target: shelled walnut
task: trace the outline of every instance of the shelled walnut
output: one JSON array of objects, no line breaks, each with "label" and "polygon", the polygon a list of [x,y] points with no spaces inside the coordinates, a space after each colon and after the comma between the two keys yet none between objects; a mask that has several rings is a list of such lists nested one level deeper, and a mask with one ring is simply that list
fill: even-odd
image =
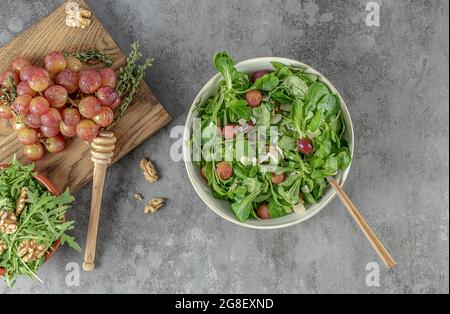
[{"label": "shelled walnut", "polygon": [[39,259],[44,256],[45,252],[47,251],[47,247],[43,244],[39,244],[34,240],[27,241],[25,240],[20,243],[20,244],[18,248],[18,256],[25,262],[30,262],[35,261]]},{"label": "shelled walnut", "polygon": [[0,232],[7,234],[13,234],[17,231],[18,227],[17,216],[13,213],[15,212],[7,211],[0,211]]},{"label": "shelled walnut", "polygon": [[160,208],[164,206],[164,204],[165,200],[162,198],[154,198],[145,206],[144,211],[147,214],[153,214],[157,212]]},{"label": "shelled walnut", "polygon": [[8,248],[7,243],[2,240],[0,240],[0,255],[4,253],[2,252],[5,252]]},{"label": "shelled walnut", "polygon": [[151,183],[153,183],[157,181],[159,177],[158,176],[156,169],[154,165],[149,159],[145,158],[140,161],[140,168],[141,168],[146,179]]},{"label": "shelled walnut", "polygon": [[27,201],[28,193],[28,189],[25,187],[21,189],[21,192],[17,201],[15,214],[18,216],[21,214],[25,207]]},{"label": "shelled walnut", "polygon": [[92,17],[92,13],[88,10],[81,8],[80,7],[78,3],[72,2],[68,2],[65,7],[66,19],[66,25],[70,27],[84,28],[90,26],[91,22],[90,18]]}]

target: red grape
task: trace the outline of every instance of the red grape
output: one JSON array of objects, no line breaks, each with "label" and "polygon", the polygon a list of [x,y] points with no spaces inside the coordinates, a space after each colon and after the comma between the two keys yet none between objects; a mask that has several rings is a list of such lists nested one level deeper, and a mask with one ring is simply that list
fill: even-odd
[{"label": "red grape", "polygon": [[15,86],[17,86],[19,82],[19,75],[17,72],[13,71],[5,71],[1,76],[1,85],[8,90],[10,89],[10,80],[11,78]]},{"label": "red grape", "polygon": [[283,181],[284,183],[285,178],[285,174],[283,173],[280,174],[272,173],[272,180],[271,178],[272,183],[277,185],[282,183]]},{"label": "red grape", "polygon": [[271,71],[267,70],[261,70],[263,71],[259,71],[255,73],[254,74],[252,78],[252,82],[254,83],[259,79],[267,74],[271,73]]},{"label": "red grape", "polygon": [[219,177],[219,178],[223,180],[227,180],[231,178],[233,175],[233,170],[231,166],[227,161],[222,161],[224,162],[221,162],[216,165],[216,173]]},{"label": "red grape", "polygon": [[47,99],[51,107],[55,108],[59,108],[63,107],[66,103],[68,98],[68,94],[67,90],[63,87],[58,85],[54,85],[54,86],[49,87],[44,93],[45,98]]},{"label": "red grape", "polygon": [[50,108],[48,112],[45,114],[41,116],[41,121],[44,126],[46,126],[54,128],[59,128],[59,125],[62,120],[61,115],[58,110],[54,108]]},{"label": "red grape", "polygon": [[29,61],[27,59],[21,58],[16,58],[12,63],[12,69],[18,73],[20,73],[22,70],[31,65]]},{"label": "red grape", "polygon": [[270,215],[269,208],[267,204],[263,204],[259,206],[256,211],[257,215],[260,219],[265,219],[263,220],[270,219]]},{"label": "red grape", "polygon": [[46,148],[48,152],[53,153],[58,153],[62,152],[65,148],[65,142],[63,137],[59,135],[52,137],[46,139],[44,143]]},{"label": "red grape", "polygon": [[17,96],[13,103],[12,104],[12,109],[17,113],[21,115],[25,115],[29,113],[30,111],[30,103],[33,98],[29,95],[23,95],[21,96]]},{"label": "red grape", "polygon": [[76,126],[79,122],[81,120],[81,116],[77,108],[67,108],[63,110],[62,115],[62,120],[66,125],[71,126]]},{"label": "red grape", "polygon": [[36,67],[30,64],[31,65],[26,66],[21,70],[20,75],[20,80],[23,81],[27,82],[29,78],[30,78],[32,73]]},{"label": "red grape", "polygon": [[42,92],[50,86],[51,82],[48,72],[41,68],[36,68],[32,70],[30,78],[28,79],[28,83],[31,88],[35,91],[38,92]]},{"label": "red grape", "polygon": [[53,137],[59,134],[60,133],[60,129],[58,125],[58,127],[51,127],[43,125],[40,128],[42,135],[46,137]]},{"label": "red grape", "polygon": [[49,102],[44,98],[45,97],[40,96],[36,97],[31,100],[29,109],[30,113],[36,115],[41,116],[45,114],[49,111]]},{"label": "red grape", "polygon": [[223,134],[225,139],[228,140],[234,139],[237,134],[237,129],[235,125],[233,124],[228,124],[230,125],[226,125],[223,130]]},{"label": "red grape", "polygon": [[73,56],[68,56],[70,57],[66,58],[67,65],[67,69],[71,70],[75,72],[79,72],[81,70],[82,66],[82,65],[81,61],[77,58]]},{"label": "red grape", "polygon": [[206,173],[206,167],[202,167],[204,168],[201,168],[200,173],[201,177],[205,180],[208,181],[208,179]]},{"label": "red grape", "polygon": [[9,121],[9,123],[14,130],[17,131],[26,126],[17,118],[13,116]]},{"label": "red grape", "polygon": [[13,115],[11,111],[7,106],[0,104],[0,119],[9,119],[13,117]]},{"label": "red grape", "polygon": [[74,137],[77,135],[76,130],[76,126],[74,126],[68,125],[63,122],[61,122],[60,125],[60,131],[64,136],[69,137]]},{"label": "red grape", "polygon": [[114,88],[116,87],[117,77],[114,71],[110,68],[103,68],[103,69],[99,71],[102,81],[101,86],[104,87],[109,87]]},{"label": "red grape", "polygon": [[114,109],[120,106],[121,102],[121,98],[119,96],[116,101],[110,106],[113,110]]},{"label": "red grape", "polygon": [[69,94],[71,94],[75,93],[78,89],[79,74],[78,73],[68,69],[66,69],[57,75],[56,78],[55,83],[65,88]]},{"label": "red grape", "polygon": [[27,145],[34,144],[37,140],[37,132],[33,129],[24,127],[17,131],[17,135],[18,141],[22,144]]},{"label": "red grape", "polygon": [[29,145],[28,145],[24,147],[24,153],[27,159],[31,161],[37,161],[43,158],[45,152],[43,147],[42,144],[38,143],[33,144]]},{"label": "red grape", "polygon": [[111,125],[114,119],[114,113],[111,108],[104,106],[103,106],[98,114],[91,119],[95,122],[95,123],[101,127],[106,127]]},{"label": "red grape", "polygon": [[42,124],[41,119],[42,118],[38,115],[30,114],[25,116],[24,121],[26,125],[34,129],[36,129],[40,128]]},{"label": "red grape", "polygon": [[262,100],[262,93],[258,90],[252,90],[248,92],[247,92],[245,96],[245,98],[247,102],[250,107],[257,107],[261,104]]},{"label": "red grape", "polygon": [[96,92],[96,96],[101,103],[102,105],[111,107],[112,105],[116,103],[116,102],[119,97],[114,88],[108,87],[102,87]]},{"label": "red grape", "polygon": [[82,116],[89,119],[93,118],[96,115],[101,112],[101,104],[97,98],[93,96],[87,96],[81,100],[78,106],[79,111]]},{"label": "red grape", "polygon": [[102,79],[100,75],[97,71],[93,70],[87,70],[80,72],[79,85],[80,90],[84,93],[87,94],[92,94],[96,92],[101,86],[102,82]]},{"label": "red grape", "polygon": [[16,92],[18,96],[25,95],[29,95],[33,97],[35,97],[36,93],[33,89],[31,89],[27,81],[22,81],[17,85],[16,90]]},{"label": "red grape", "polygon": [[50,73],[57,74],[61,72],[65,69],[67,64],[64,55],[60,52],[51,52],[46,56],[45,60],[45,64],[46,68]]},{"label": "red grape", "polygon": [[297,145],[298,151],[304,154],[309,155],[313,153],[313,145],[311,141],[311,140],[304,138],[305,139],[300,139],[297,141]]},{"label": "red grape", "polygon": [[81,121],[80,122],[76,127],[76,132],[78,137],[83,140],[87,142],[90,142],[96,138],[98,134],[99,128],[100,127],[91,120],[86,119]]}]

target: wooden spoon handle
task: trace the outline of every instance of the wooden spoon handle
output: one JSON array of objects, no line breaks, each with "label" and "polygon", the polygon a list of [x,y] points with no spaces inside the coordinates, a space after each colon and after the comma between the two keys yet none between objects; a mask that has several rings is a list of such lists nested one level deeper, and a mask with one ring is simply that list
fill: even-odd
[{"label": "wooden spoon handle", "polygon": [[101,132],[91,145],[92,160],[94,163],[93,184],[90,217],[88,229],[83,267],[84,271],[92,271],[95,267],[94,263],[95,259],[96,246],[98,229],[102,197],[106,173],[108,165],[111,163],[116,140],[112,132]]},{"label": "wooden spoon handle", "polygon": [[334,178],[328,177],[327,179],[336,191],[338,195],[342,202],[361,230],[367,238],[377,253],[388,269],[392,269],[396,264],[396,263],[392,257],[365,220],[353,203]]}]

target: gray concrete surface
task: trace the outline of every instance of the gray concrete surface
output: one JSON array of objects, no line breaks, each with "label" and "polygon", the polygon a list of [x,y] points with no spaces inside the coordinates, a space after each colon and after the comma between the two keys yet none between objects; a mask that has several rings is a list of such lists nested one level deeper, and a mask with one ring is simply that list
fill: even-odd
[{"label": "gray concrete surface", "polygon": [[[39,272],[44,285],[21,279],[11,291],[0,284],[0,293],[105,293],[137,292],[217,293],[449,293],[449,86],[448,1],[407,1],[381,0],[381,26],[372,28],[366,25],[365,1],[228,0],[123,0],[92,0],[88,3],[120,45],[126,48],[135,38],[142,42],[145,53],[157,60],[146,79],[159,99],[170,111],[175,119],[173,123],[125,158],[111,169],[106,189],[98,245],[98,268],[92,273],[81,273],[79,288],[66,285],[66,265],[70,262],[82,263],[82,255],[64,247]],[[201,87],[214,73],[210,60],[213,52],[226,49],[238,60],[259,56],[282,56],[300,60],[311,65],[326,75],[344,95],[355,123],[356,137],[356,155],[346,190],[398,261],[398,267],[389,273],[381,266],[380,287],[368,287],[366,265],[379,260],[337,199],[319,215],[300,225],[279,231],[261,231],[247,230],[226,222],[207,209],[191,187],[182,162],[171,161],[168,153],[174,140],[169,137],[171,127],[183,124],[190,104]],[[35,1],[9,0],[0,3],[0,46],[52,11],[62,1],[46,0]],[[77,195],[77,200],[69,216],[77,221],[76,238],[84,246],[91,187],[87,186]],[[154,216],[144,216],[141,204],[133,199],[134,192],[141,192],[147,200],[153,196],[168,197],[167,206]],[[140,173],[137,162],[144,156],[152,157],[163,176],[159,184],[149,186]]]}]

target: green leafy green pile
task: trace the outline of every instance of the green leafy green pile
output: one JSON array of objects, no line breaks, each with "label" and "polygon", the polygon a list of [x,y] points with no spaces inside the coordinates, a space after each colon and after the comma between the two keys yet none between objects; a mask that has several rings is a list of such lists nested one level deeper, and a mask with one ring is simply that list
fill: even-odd
[{"label": "green leafy green pile", "polygon": [[22,241],[34,240],[40,244],[44,244],[50,251],[54,242],[60,239],[62,244],[66,243],[75,250],[81,251],[80,247],[75,241],[73,237],[67,235],[66,232],[74,228],[74,221],[65,221],[65,213],[74,199],[70,194],[68,190],[60,196],[56,197],[52,195],[34,178],[33,173],[34,165],[22,165],[13,157],[10,167],[0,171],[0,211],[15,211],[17,200],[23,187],[28,188],[28,196],[26,206],[24,210],[17,219],[18,223],[18,228],[16,232],[10,235],[0,232],[0,240],[7,244],[7,249],[0,256],[0,267],[7,271],[3,276],[7,284],[11,287],[19,276],[25,276],[39,280],[36,273],[39,268],[45,261],[45,256],[33,262],[26,263],[17,255],[18,247]]},{"label": "green leafy green pile", "polygon": [[[214,65],[223,77],[218,94],[197,106],[196,110],[201,121],[201,142],[202,158],[198,164],[212,189],[214,197],[231,201],[231,207],[238,219],[243,222],[251,218],[258,218],[256,210],[261,204],[268,204],[270,218],[282,217],[298,210],[304,210],[304,205],[317,203],[324,194],[328,185],[326,177],[335,175],[338,171],[346,169],[352,163],[348,144],[343,137],[346,127],[342,116],[339,97],[331,92],[318,76],[298,68],[274,62],[272,71],[252,83],[248,74],[240,72],[234,67],[234,62],[225,52],[214,55]],[[227,125],[245,125],[244,121],[256,127],[277,127],[279,140],[276,149],[278,157],[277,164],[273,171],[263,171],[268,161],[260,158],[251,161],[235,158],[230,164],[233,170],[233,177],[223,181],[216,171],[218,160],[223,160],[230,147],[236,151],[238,143],[237,139],[226,139],[218,135],[218,128]],[[246,93],[254,89],[261,91],[263,96],[261,105],[255,108],[250,107],[245,98]],[[297,147],[297,140],[306,138],[313,144],[314,152],[308,155],[300,153]],[[272,176],[284,174],[284,181],[279,184],[272,183]],[[252,148],[247,134],[243,139],[246,152]],[[270,136],[267,136],[265,145],[270,148]],[[193,140],[193,145],[200,145]]]}]

